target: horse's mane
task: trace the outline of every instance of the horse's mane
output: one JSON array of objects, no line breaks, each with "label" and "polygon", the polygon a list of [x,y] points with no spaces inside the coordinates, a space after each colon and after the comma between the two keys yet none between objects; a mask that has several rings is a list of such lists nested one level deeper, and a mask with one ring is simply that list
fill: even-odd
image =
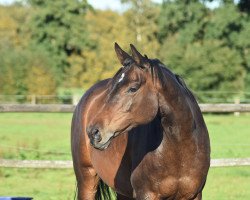
[{"label": "horse's mane", "polygon": [[151,62],[156,69],[157,70],[153,70],[156,72],[157,77],[164,88],[165,85],[167,88],[167,79],[166,74],[168,74],[173,77],[172,78],[176,80],[176,81],[187,93],[192,99],[196,101],[196,99],[194,95],[191,91],[186,84],[184,80],[180,75],[176,74],[175,74],[166,67],[168,66],[166,66],[157,59],[152,59]]}]

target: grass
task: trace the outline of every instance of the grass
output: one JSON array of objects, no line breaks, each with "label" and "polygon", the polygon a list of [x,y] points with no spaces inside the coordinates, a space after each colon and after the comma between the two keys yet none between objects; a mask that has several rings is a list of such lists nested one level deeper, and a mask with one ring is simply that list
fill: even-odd
[{"label": "grass", "polygon": [[71,200],[74,198],[75,186],[75,180],[73,170],[69,169],[62,169],[64,170],[59,169],[55,170],[43,169],[14,169],[0,168],[0,196],[11,196],[32,197],[36,200]]},{"label": "grass", "polygon": [[[70,126],[72,114],[19,113],[0,113],[0,158],[12,159],[67,160],[71,159],[70,150]],[[69,169],[60,170],[36,169],[14,169],[0,168],[0,196],[30,196],[36,199],[61,200],[73,199],[75,188],[75,180],[73,170]],[[250,157],[250,146],[249,127],[250,115],[244,114],[237,117],[231,115],[205,115],[205,119],[209,130],[211,142],[212,158]],[[230,167],[228,168],[211,168],[209,172],[207,183],[204,190],[204,199],[218,200],[239,199],[246,200],[250,199],[250,167]]]},{"label": "grass", "polygon": [[0,157],[8,159],[21,159],[60,160],[67,160],[71,159],[70,148],[70,127],[72,114],[44,113],[0,113],[0,142],[1,140],[0,149]]},{"label": "grass", "polygon": [[242,200],[249,200],[250,198],[250,167],[230,167],[226,168],[210,168],[210,169],[206,185],[205,186],[203,193],[203,199],[206,200],[233,200],[237,199]]},{"label": "grass", "polygon": [[249,125],[250,119],[250,115],[246,114],[244,115],[242,114],[238,117],[231,115],[205,115],[205,119],[209,132],[211,144],[211,154],[212,158],[239,158],[250,157],[250,136],[249,138],[250,130]]}]

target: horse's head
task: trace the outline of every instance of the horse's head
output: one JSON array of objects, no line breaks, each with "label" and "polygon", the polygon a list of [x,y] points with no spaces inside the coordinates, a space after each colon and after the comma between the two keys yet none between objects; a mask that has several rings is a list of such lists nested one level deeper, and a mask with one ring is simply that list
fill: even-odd
[{"label": "horse's head", "polygon": [[96,148],[103,149],[107,148],[110,143],[111,139],[123,132],[126,132],[139,125],[148,123],[154,119],[158,111],[158,104],[157,91],[154,84],[154,77],[153,77],[151,61],[145,56],[143,56],[137,51],[133,45],[131,45],[132,57],[120,48],[118,44],[115,44],[115,50],[122,67],[109,82],[106,89],[96,96],[90,105],[87,116],[87,128],[86,130],[90,139],[91,144]]}]

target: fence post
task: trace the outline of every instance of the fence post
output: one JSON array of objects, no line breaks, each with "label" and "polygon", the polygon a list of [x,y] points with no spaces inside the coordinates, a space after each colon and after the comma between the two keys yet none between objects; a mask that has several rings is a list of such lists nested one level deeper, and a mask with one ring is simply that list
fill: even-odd
[{"label": "fence post", "polygon": [[80,99],[79,95],[73,95],[72,98],[72,103],[73,105],[77,105]]},{"label": "fence post", "polygon": [[36,103],[36,95],[31,95],[31,104],[35,105]]},{"label": "fence post", "polygon": [[[234,103],[235,104],[240,104],[240,98],[235,98]],[[240,112],[234,112],[234,116],[239,116],[240,114]]]}]

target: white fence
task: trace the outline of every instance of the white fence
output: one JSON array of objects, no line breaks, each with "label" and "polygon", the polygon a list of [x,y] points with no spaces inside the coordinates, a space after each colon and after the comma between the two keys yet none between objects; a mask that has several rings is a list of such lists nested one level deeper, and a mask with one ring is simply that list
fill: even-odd
[{"label": "white fence", "polygon": [[[76,106],[72,105],[57,104],[53,105],[40,105],[34,104],[36,105],[26,104],[0,104],[0,112],[63,112],[61,113],[68,112],[73,112]],[[0,167],[21,168],[72,168],[72,161],[66,161],[34,160],[12,160],[0,159]],[[214,113],[219,112],[219,113],[238,112],[250,112],[250,104],[200,104],[201,112],[210,112]],[[211,167],[218,167],[241,166],[250,166],[250,158],[231,158],[227,159],[211,159]]]},{"label": "white fence", "polygon": [[[34,104],[36,105],[28,104],[0,104],[0,112],[73,112],[75,108],[75,106],[74,105],[60,104]],[[218,113],[239,112],[250,112],[250,104],[199,104],[201,111],[205,113],[209,112],[214,113]]]},{"label": "white fence", "polygon": [[[0,167],[17,168],[39,168],[58,169],[68,169],[73,168],[73,164],[72,161],[68,161],[56,160],[53,161],[49,160],[16,160],[0,159]],[[227,159],[213,159],[212,158],[210,167],[226,167],[245,166],[250,166],[250,158],[231,158]]]}]

